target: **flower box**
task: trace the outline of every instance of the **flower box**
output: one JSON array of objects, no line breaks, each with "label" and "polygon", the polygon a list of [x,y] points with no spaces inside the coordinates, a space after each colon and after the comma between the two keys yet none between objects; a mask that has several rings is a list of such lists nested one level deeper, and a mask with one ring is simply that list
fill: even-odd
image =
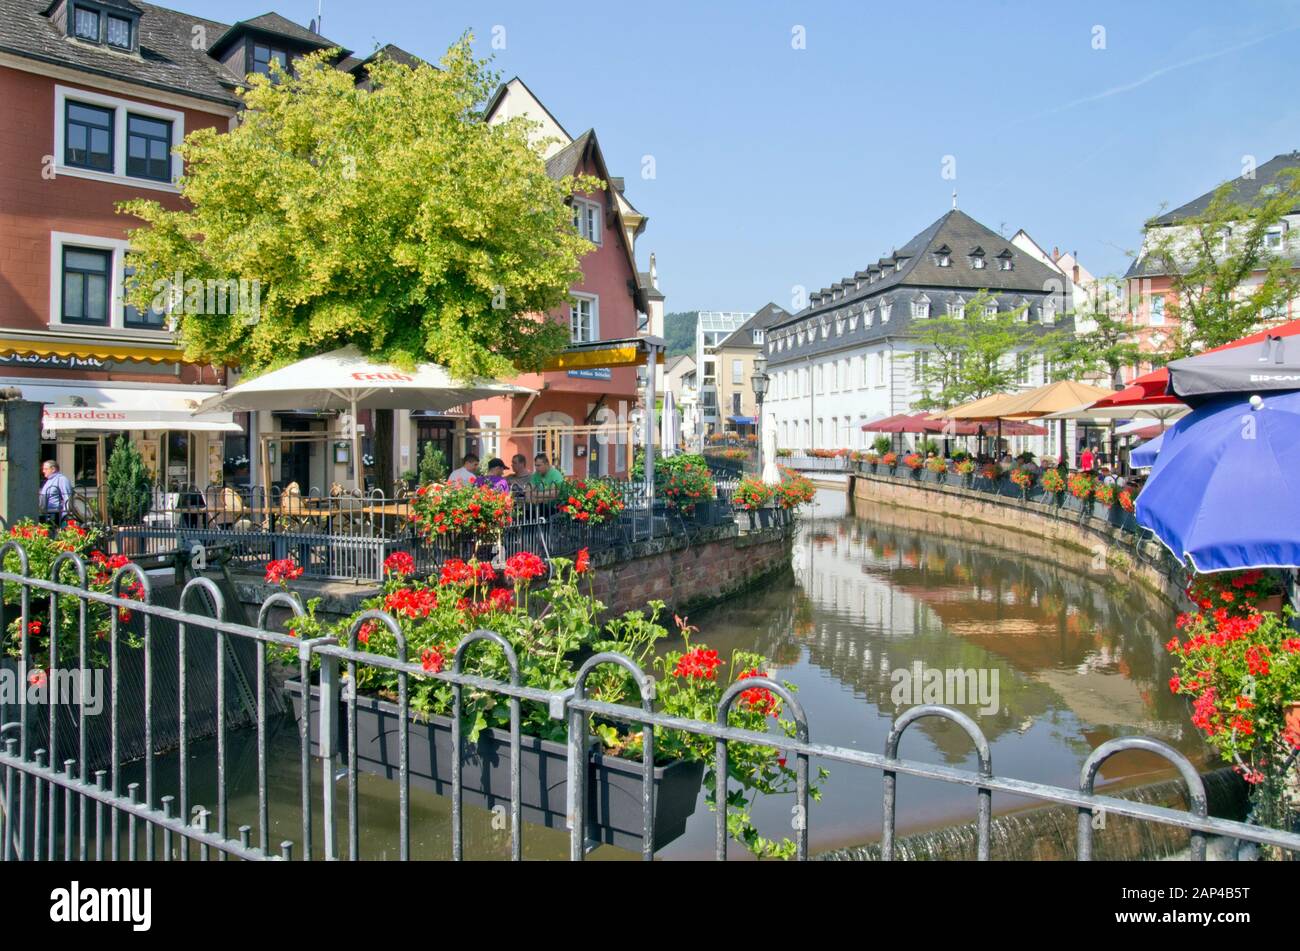
[{"label": "flower box", "polygon": [[[588,766],[588,797],[589,839],[633,850],[641,849],[643,822],[641,762],[591,753]],[[567,745],[523,735],[520,744],[522,818],[549,828],[566,829],[568,809]],[[485,729],[475,744],[462,737],[462,801],[489,809],[510,804],[510,738],[508,730]],[[687,819],[694,813],[702,784],[704,763],[681,760],[655,768],[655,847],[656,851],[684,834]],[[357,770],[395,780],[399,777],[398,705],[371,697],[359,696],[356,702]],[[408,768],[411,785],[445,796],[451,795],[452,724],[450,718],[437,716],[425,719],[410,715]],[[299,681],[286,683],[296,718],[302,715],[302,689]],[[340,700],[338,749],[346,757],[346,703]],[[319,755],[319,717],[310,718],[312,753]],[[311,687],[312,698],[319,703],[319,687]]]}]

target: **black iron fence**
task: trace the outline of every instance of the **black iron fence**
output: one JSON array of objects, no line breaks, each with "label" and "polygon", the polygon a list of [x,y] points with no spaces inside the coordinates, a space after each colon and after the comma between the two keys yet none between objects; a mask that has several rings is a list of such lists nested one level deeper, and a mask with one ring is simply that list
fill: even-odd
[{"label": "black iron fence", "polygon": [[322,495],[314,489],[305,494],[273,488],[269,494],[261,487],[210,486],[205,490],[155,491],[148,512],[108,526],[113,551],[136,556],[218,545],[230,548],[234,567],[261,571],[269,561],[293,557],[311,579],[381,582],[384,560],[395,552],[408,552],[423,571],[452,557],[502,559],[524,550],[547,556],[572,556],[584,547],[593,553],[628,546],[670,533],[688,534],[698,526],[725,523],[733,518],[731,499],[740,473],[720,472],[715,475],[716,498],[685,515],[660,498],[653,500],[643,482],[612,482],[624,506],[619,516],[597,526],[573,520],[558,509],[563,501],[556,492],[519,494],[515,499],[510,526],[487,541],[464,536],[425,537],[414,520],[414,499],[411,495],[387,496],[377,492],[356,496],[345,491]]},{"label": "black iron fence", "polygon": [[[995,795],[1070,806],[1078,810],[1077,855],[1090,859],[1099,816],[1120,816],[1187,830],[1192,859],[1205,859],[1207,838],[1219,836],[1300,852],[1300,835],[1209,816],[1203,782],[1187,758],[1160,741],[1138,737],[1107,740],[1087,757],[1076,789],[1026,781],[996,774],[988,740],[971,717],[947,706],[917,705],[896,719],[882,752],[819,744],[798,699],[766,676],[739,681],[724,692],[713,721],[689,720],[655,710],[655,680],[627,657],[602,652],[584,660],[571,690],[547,690],[521,685],[518,660],[506,639],[483,629],[465,637],[445,670],[433,674],[409,657],[399,624],[381,611],[358,616],[345,638],[295,639],[283,624],[303,611],[299,599],[281,591],[262,604],[256,626],[232,623],[220,588],[202,576],[185,585],[174,608],[153,603],[150,578],[135,565],[120,571],[114,590],[133,579],[144,585],[145,603],[3,571],[0,581],[20,588],[17,618],[26,629],[32,598],[71,599],[139,612],[143,644],[130,648],[115,620],[108,637],[110,693],[108,765],[94,770],[75,752],[90,726],[82,706],[72,736],[57,739],[54,702],[21,705],[18,720],[0,726],[0,860],[43,859],[368,858],[392,851],[401,859],[411,858],[413,783],[449,797],[451,855],[464,858],[465,803],[496,806],[509,815],[510,856],[520,860],[531,821],[567,827],[570,858],[578,860],[601,841],[637,847],[646,860],[678,829],[683,802],[694,809],[703,763],[656,763],[656,730],[680,730],[713,740],[716,774],[726,777],[730,744],[750,744],[776,750],[793,762],[796,779],[791,830],[797,859],[809,858],[810,766],[815,760],[877,771],[884,777],[882,858],[894,859],[899,774],[970,788],[975,803],[979,859],[995,858],[989,832]],[[296,766],[300,824],[295,837],[271,841],[268,725],[280,715],[268,650],[289,651],[297,720],[297,763],[275,763],[279,771]],[[1190,809],[1183,811],[1094,793],[1094,780],[1106,759],[1125,750],[1142,750],[1171,762],[1187,786]],[[903,758],[901,747],[907,729],[925,718],[950,720],[967,734],[979,760],[975,771]],[[256,803],[235,826],[230,793],[230,706],[250,702],[256,742]],[[796,727],[792,736],[729,726],[727,713],[743,689],[763,688],[780,698]],[[395,785],[395,834],[362,827],[359,773],[386,775]],[[466,691],[491,695],[509,706],[509,725],[470,742],[461,718]],[[604,755],[589,741],[592,717],[642,730],[643,756],[631,761]],[[609,664],[629,672],[640,692],[638,705],[611,704],[588,697],[587,679]],[[452,714],[439,724],[412,714],[410,685],[423,678],[441,681],[452,691]],[[119,734],[127,708],[142,711],[148,751],[128,782]],[[563,742],[542,741],[522,734],[521,704],[538,704],[568,728]],[[187,680],[186,651],[198,630],[213,633],[205,648],[216,656],[216,678],[202,685]],[[495,681],[462,672],[466,650],[481,642],[504,657],[508,678]],[[250,698],[233,688],[225,650],[231,642],[250,647],[256,658]],[[367,698],[348,688],[365,667],[396,673],[396,696]],[[165,703],[154,689],[164,641],[173,642],[180,690]],[[384,625],[396,641],[396,657],[359,650],[358,633],[365,623]],[[211,700],[213,741],[200,748],[187,705],[199,691]],[[175,757],[161,758],[153,725],[164,715],[178,723]],[[120,680],[123,654],[141,651],[142,691],[132,694]],[[715,857],[728,857],[727,797],[719,795]],[[96,674],[86,659],[84,611],[81,628],[56,634],[80,639],[79,679]],[[30,724],[48,717],[51,747],[35,747]],[[24,640],[17,659],[28,670],[34,662]],[[204,616],[186,610],[200,598],[212,609]],[[211,782],[200,788],[193,774],[206,767]]]}]

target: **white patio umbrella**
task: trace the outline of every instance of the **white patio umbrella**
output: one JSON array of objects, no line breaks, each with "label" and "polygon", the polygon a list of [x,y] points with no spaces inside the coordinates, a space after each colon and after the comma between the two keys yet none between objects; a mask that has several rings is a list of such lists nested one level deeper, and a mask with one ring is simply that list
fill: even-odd
[{"label": "white patio umbrella", "polygon": [[445,367],[427,362],[409,370],[370,360],[352,346],[311,357],[241,383],[201,403],[195,412],[226,411],[263,411],[297,409],[350,411],[353,420],[352,441],[353,468],[358,487],[362,485],[359,429],[355,423],[359,409],[403,409],[444,410],[476,400],[495,396],[534,393],[528,388],[492,380],[461,381],[453,378]]},{"label": "white patio umbrella", "polygon": [[661,421],[661,435],[660,439],[661,453],[665,458],[676,454],[678,443],[678,421],[674,396],[670,389],[664,394]]}]

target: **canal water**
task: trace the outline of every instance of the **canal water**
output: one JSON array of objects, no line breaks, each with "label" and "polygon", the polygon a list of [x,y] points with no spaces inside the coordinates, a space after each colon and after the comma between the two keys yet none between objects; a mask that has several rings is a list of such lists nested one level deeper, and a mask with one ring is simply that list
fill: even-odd
[{"label": "canal water", "polygon": [[[760,651],[771,659],[777,678],[796,684],[813,741],[882,752],[893,717],[922,698],[901,693],[917,669],[974,671],[986,694],[958,706],[974,718],[990,742],[996,774],[1074,787],[1089,751],[1112,737],[1141,733],[1163,739],[1204,768],[1211,764],[1184,707],[1166,689],[1171,667],[1162,646],[1172,627],[1174,608],[1138,584],[1096,569],[1092,556],[996,527],[885,506],[860,504],[851,512],[842,493],[822,490],[796,532],[791,570],[752,593],[690,616],[701,632],[694,637],[727,657],[736,649]],[[882,784],[880,773],[827,762],[830,774],[808,818],[813,853],[874,843],[881,834]],[[898,783],[898,830],[901,837],[974,820],[977,794],[969,788],[903,776]],[[272,842],[300,839],[298,736],[294,720],[286,718],[273,729],[270,747]],[[362,857],[396,857],[396,784],[361,775]],[[964,731],[928,718],[910,727],[900,749],[903,757],[975,770],[976,758]],[[416,857],[449,857],[449,801],[412,789],[412,851]],[[256,817],[256,762],[251,733],[231,735],[228,772],[232,829]],[[1102,767],[1098,787],[1114,789],[1168,779],[1173,774],[1162,761],[1142,753],[1122,753]],[[471,857],[507,856],[510,838],[488,812],[466,806],[466,854]],[[701,799],[684,835],[659,853],[669,860],[712,856],[714,817]],[[770,838],[791,835],[793,797],[760,797],[752,813],[761,832]],[[525,825],[525,855],[530,858],[565,858],[569,839],[560,831]],[[215,781],[212,744],[195,744],[191,801],[202,802]],[[994,814],[1023,810],[1030,803],[995,794]],[[634,859],[632,853],[601,846],[592,859]],[[160,796],[175,766],[159,760]],[[316,816],[320,815],[320,778],[315,776]],[[731,856],[743,857],[744,848],[732,843]],[[346,782],[338,783],[339,800],[346,798]]]}]

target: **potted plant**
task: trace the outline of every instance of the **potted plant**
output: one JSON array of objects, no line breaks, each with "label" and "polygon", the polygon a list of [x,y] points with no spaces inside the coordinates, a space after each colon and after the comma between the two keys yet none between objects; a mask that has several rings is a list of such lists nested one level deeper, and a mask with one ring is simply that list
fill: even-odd
[{"label": "potted plant", "polygon": [[712,524],[714,516],[713,505],[716,491],[710,470],[706,467],[691,464],[687,464],[669,472],[663,487],[663,492],[669,507],[689,516],[696,516],[698,511],[699,520],[706,524]]},{"label": "potted plant", "polygon": [[[662,674],[655,688],[659,709],[674,715],[712,719],[722,688],[767,666],[765,658],[737,651],[729,661],[691,639],[695,629],[678,619],[685,649],[656,657],[656,645],[669,634],[660,621],[662,602],[602,623],[603,606],[591,593],[589,557],[584,549],[574,561],[555,559],[549,568],[540,557],[524,551],[510,558],[502,571],[477,561],[448,561],[427,582],[414,579],[401,564],[390,569],[382,593],[362,606],[386,611],[401,629],[409,657],[426,676],[408,676],[411,783],[444,795],[450,791],[451,761],[459,756],[466,799],[490,807],[510,800],[509,703],[483,689],[464,692],[462,745],[458,751],[451,740],[452,686],[437,676],[448,669],[459,644],[472,630],[489,629],[504,638],[517,655],[520,684],[553,691],[573,685],[581,657],[608,651],[621,653],[644,668],[653,662]],[[600,742],[586,764],[592,838],[631,848],[640,847],[642,826],[641,729],[593,716],[588,721],[589,734]],[[563,829],[568,801],[566,758],[567,717],[556,719],[544,704],[522,703],[521,792],[524,818]],[[673,730],[655,729],[656,849],[682,833],[702,786],[712,791],[714,744]],[[396,671],[359,663],[354,687],[357,721],[357,769],[396,778],[399,766],[394,734],[401,722]],[[731,834],[761,855],[788,855],[793,844],[763,841],[750,824],[745,796],[789,791],[795,775],[777,752],[733,743],[727,771],[741,794],[728,796]],[[398,643],[387,625],[355,615],[332,627],[317,619],[313,601],[305,616],[292,619],[290,633],[299,638],[330,635],[367,653],[395,657]],[[594,670],[585,683],[587,697],[613,704],[637,704],[637,687],[624,669],[608,664]],[[794,727],[769,695],[737,704],[729,723],[764,731],[773,720],[786,733]],[[463,672],[498,682],[509,682],[510,673],[502,649],[485,641],[464,652]],[[303,715],[303,696],[320,697],[319,684],[289,684],[298,717]],[[296,660],[296,651],[281,649],[284,660]],[[341,714],[352,699],[339,697]],[[312,716],[309,729],[317,731],[319,718]]]},{"label": "potted plant", "polygon": [[927,459],[924,464],[927,471],[935,475],[938,481],[944,481],[948,470],[947,461],[944,459],[936,456]]},{"label": "potted plant", "polygon": [[423,484],[417,491],[412,502],[412,523],[423,536],[436,542],[443,539],[463,556],[472,557],[483,555],[490,558],[493,550],[493,542],[512,521],[513,500],[509,491],[501,491],[486,485],[453,485],[444,483]]},{"label": "potted plant", "polygon": [[788,513],[812,501],[815,496],[815,488],[812,482],[805,477],[796,474],[787,477],[776,487],[775,498],[777,506]]},{"label": "potted plant", "polygon": [[903,462],[911,472],[914,478],[919,477],[920,472],[924,464],[924,460],[920,453],[915,452],[907,454],[903,459]]},{"label": "potted plant", "polygon": [[1241,594],[1253,585],[1244,582],[1242,572],[1230,580],[1214,577],[1194,580],[1190,588],[1202,596],[1195,611],[1178,616],[1176,634],[1165,646],[1175,659],[1175,672],[1168,683],[1172,693],[1186,697],[1191,705],[1191,721],[1220,756],[1251,784],[1256,815],[1268,824],[1277,825],[1286,813],[1284,796],[1295,794],[1295,776],[1284,773],[1284,766],[1300,745],[1300,717],[1296,706],[1300,696],[1300,639],[1290,624],[1295,613],[1288,607],[1284,613],[1261,612]]},{"label": "potted plant", "polygon": [[1065,479],[1056,467],[1045,468],[1041,476],[1040,484],[1045,492],[1050,494],[1059,501],[1060,493],[1065,492],[1066,484]]},{"label": "potted plant", "polygon": [[891,469],[895,467],[898,460],[897,453],[890,451],[886,451],[881,458],[881,463]]},{"label": "potted plant", "polygon": [[774,496],[774,489],[756,478],[745,478],[740,482],[732,496],[732,504],[748,514],[750,528],[768,528],[771,524],[771,506]]},{"label": "potted plant", "polygon": [[624,496],[615,485],[604,479],[576,479],[566,481],[561,485],[557,495],[558,500],[557,511],[565,517],[567,526],[577,530],[580,536],[589,534],[588,529],[615,523],[625,508]]},{"label": "potted plant", "polygon": [[1009,477],[1012,483],[1019,487],[1023,498],[1027,498],[1029,490],[1033,486],[1035,479],[1035,475],[1034,471],[1026,466],[1021,466],[1016,468],[1011,472]]}]

